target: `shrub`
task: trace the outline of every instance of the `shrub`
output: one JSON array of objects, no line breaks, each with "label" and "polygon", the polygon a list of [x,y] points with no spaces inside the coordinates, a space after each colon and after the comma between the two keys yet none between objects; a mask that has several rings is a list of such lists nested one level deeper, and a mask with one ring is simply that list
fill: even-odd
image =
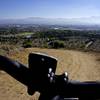
[{"label": "shrub", "polygon": [[32,47],[32,41],[28,40],[26,40],[25,42],[24,40],[23,47],[26,48]]},{"label": "shrub", "polygon": [[64,41],[56,40],[51,42],[50,41],[49,46],[52,48],[56,48],[54,49],[60,48],[64,48],[65,46],[65,45]]}]

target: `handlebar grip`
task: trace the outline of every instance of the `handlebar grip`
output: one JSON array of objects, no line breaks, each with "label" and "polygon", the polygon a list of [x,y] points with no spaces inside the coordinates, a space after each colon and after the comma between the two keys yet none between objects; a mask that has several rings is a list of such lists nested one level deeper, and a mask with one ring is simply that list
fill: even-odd
[{"label": "handlebar grip", "polygon": [[14,78],[25,85],[28,85],[30,80],[30,78],[29,80],[30,76],[29,69],[27,67],[20,63],[12,60],[6,57],[0,55],[0,69],[5,71],[6,72]]},{"label": "handlebar grip", "polygon": [[94,81],[89,82],[91,81],[87,82],[89,81],[85,82],[73,81],[69,81],[65,86],[64,85],[62,90],[61,88],[61,96],[62,94],[65,98],[66,96],[69,97],[84,98],[86,98],[84,99],[89,98],[89,100],[90,100],[91,97],[91,100],[97,99],[100,98],[100,82],[92,82]]}]

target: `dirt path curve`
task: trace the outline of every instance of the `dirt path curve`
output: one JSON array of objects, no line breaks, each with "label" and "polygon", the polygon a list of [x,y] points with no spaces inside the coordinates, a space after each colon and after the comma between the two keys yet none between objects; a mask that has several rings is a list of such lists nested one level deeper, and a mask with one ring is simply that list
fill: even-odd
[{"label": "dirt path curve", "polygon": [[[34,51],[35,52],[40,52],[48,54],[58,58],[58,63],[57,72],[55,73],[60,74],[63,72],[66,71],[69,73],[69,78],[72,79],[76,79],[81,81],[94,80],[100,80],[100,62],[96,60],[98,59],[97,56],[91,53],[86,52],[82,52],[69,50],[63,50],[45,49],[33,48],[29,48],[31,49],[26,49],[19,52],[13,53],[10,55],[9,56],[10,58],[15,59],[16,59],[21,62],[25,64],[27,64],[27,57],[29,53]],[[38,100],[38,93],[33,96],[29,96],[27,93],[27,88],[4,72],[0,72],[0,100]]]},{"label": "dirt path curve", "polygon": [[71,57],[72,61],[72,62],[69,67],[70,67],[70,71],[69,71],[71,74],[70,78],[71,77],[73,79],[82,80],[80,81],[88,80],[86,81],[91,80],[100,80],[100,67],[99,62],[96,61],[96,57],[92,54],[79,52],[75,51],[71,51],[73,52],[68,52],[70,53],[72,58]]}]

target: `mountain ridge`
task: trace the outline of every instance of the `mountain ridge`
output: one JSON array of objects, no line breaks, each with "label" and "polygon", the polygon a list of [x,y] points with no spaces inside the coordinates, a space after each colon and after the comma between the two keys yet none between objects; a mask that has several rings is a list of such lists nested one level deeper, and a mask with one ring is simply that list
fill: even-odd
[{"label": "mountain ridge", "polygon": [[37,17],[32,17],[24,18],[20,18],[12,19],[14,18],[9,19],[5,18],[7,19],[0,19],[0,24],[53,24],[51,25],[58,24],[65,25],[69,24],[76,25],[74,24],[78,25],[76,24],[80,25],[78,24],[87,25],[96,24],[100,24],[100,16],[90,16],[92,17],[87,17],[73,18],[51,18]]}]

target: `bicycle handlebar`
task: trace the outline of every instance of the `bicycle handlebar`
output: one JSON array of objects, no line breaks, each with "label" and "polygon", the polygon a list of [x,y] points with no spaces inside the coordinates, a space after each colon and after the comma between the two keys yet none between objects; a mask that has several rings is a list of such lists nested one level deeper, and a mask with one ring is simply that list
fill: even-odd
[{"label": "bicycle handlebar", "polygon": [[88,99],[89,100],[90,100],[91,97],[91,100],[93,99],[93,100],[97,98],[100,98],[100,82],[96,82],[90,81],[92,82],[88,81],[86,82],[72,81],[69,80],[67,84],[66,82],[65,86],[64,84],[60,90],[59,88],[60,94],[64,97],[69,97],[67,98],[73,97],[84,98],[84,100],[86,100],[87,97]]},{"label": "bicycle handlebar", "polygon": [[13,77],[17,80],[26,85],[28,85],[30,75],[29,70],[27,67],[20,63],[16,61],[10,59],[6,57],[0,55],[0,69],[3,70]]}]

